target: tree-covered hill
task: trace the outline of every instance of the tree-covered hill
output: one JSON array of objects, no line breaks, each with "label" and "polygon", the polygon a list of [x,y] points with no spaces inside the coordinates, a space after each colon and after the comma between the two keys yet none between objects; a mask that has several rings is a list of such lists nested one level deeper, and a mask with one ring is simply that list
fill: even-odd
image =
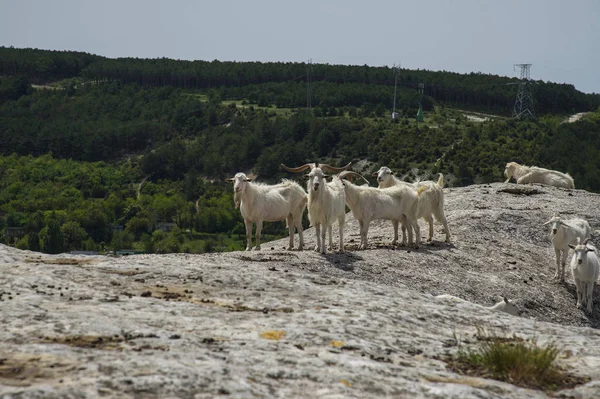
[{"label": "tree-covered hill", "polygon": [[[310,74],[315,106],[381,106],[391,110],[393,100],[390,88],[394,87],[394,74],[391,67],[270,62],[187,61],[167,59],[109,58],[78,52],[66,52],[0,47],[0,76],[25,76],[36,82],[54,80],[77,76],[96,81],[116,80],[125,84],[134,83],[144,86],[162,87],[169,86],[178,88],[200,90],[217,89],[223,99],[236,99],[257,97],[256,100],[287,107],[300,107],[306,105],[306,87],[297,83],[305,81]],[[398,84],[401,92],[399,108],[416,106],[414,94],[419,83],[425,84],[425,94],[432,102],[481,110],[493,111],[498,114],[510,114],[515,99],[517,79],[481,73],[460,74],[451,72],[401,69],[398,75]],[[582,94],[571,85],[537,81],[534,87],[536,111],[540,114],[566,114],[596,109],[600,104],[600,94]]]},{"label": "tree-covered hill", "polygon": [[[449,101],[439,101],[441,91],[424,97],[425,122],[415,122],[417,94],[405,81],[397,96],[401,118],[389,119],[393,83],[386,68],[314,66],[313,107],[306,110],[305,64],[190,62],[167,60],[111,60],[82,53],[0,48],[11,57],[1,57],[0,108],[0,241],[24,248],[54,252],[77,249],[117,249],[130,247],[151,252],[197,252],[242,248],[244,227],[239,212],[233,208],[231,186],[223,181],[238,171],[255,172],[261,181],[272,182],[289,175],[282,172],[278,164],[296,165],[315,160],[338,164],[352,161],[367,165],[366,172],[385,164],[401,174],[416,168],[427,177],[441,171],[451,186],[502,180],[503,165],[510,160],[571,172],[577,188],[600,192],[600,115],[596,97],[579,93],[567,85],[541,84],[536,87],[548,89],[560,106],[559,116],[575,105],[577,110],[596,109],[576,123],[561,123],[564,117],[547,115],[530,122],[499,118],[481,123],[472,122]],[[508,79],[478,74],[464,75],[402,70],[403,77],[413,83],[430,76],[445,84],[456,78],[458,88]],[[504,85],[495,93],[487,88],[480,98],[464,99],[464,105],[474,109],[488,109],[480,99],[486,96],[512,102]],[[196,88],[175,81],[196,69],[210,76],[212,84]],[[113,72],[122,66],[121,74],[90,77],[89,72],[102,66]],[[266,224],[266,234],[284,234],[284,224]],[[56,77],[64,80],[35,90],[30,82],[46,83]],[[73,60],[70,68],[66,62],[37,63],[45,57]],[[176,230],[164,232],[158,226],[176,222]],[[165,80],[145,81],[148,76],[163,76]],[[14,67],[11,73],[6,67],[12,58]]]}]

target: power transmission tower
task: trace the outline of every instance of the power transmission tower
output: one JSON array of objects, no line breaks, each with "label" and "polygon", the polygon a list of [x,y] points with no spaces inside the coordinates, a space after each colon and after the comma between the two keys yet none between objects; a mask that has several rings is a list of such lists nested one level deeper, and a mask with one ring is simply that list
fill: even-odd
[{"label": "power transmission tower", "polygon": [[311,84],[312,64],[312,59],[309,59],[307,65],[307,109],[311,109],[312,108],[311,95]]},{"label": "power transmission tower", "polygon": [[390,118],[394,119],[398,117],[398,115],[396,112],[396,100],[397,94],[396,96],[397,90],[397,83],[399,70],[400,66],[396,67],[394,63],[393,69],[395,80],[394,90],[393,107],[393,111]]},{"label": "power transmission tower", "polygon": [[420,83],[418,84],[419,102],[419,106],[416,118],[417,122],[417,126],[419,121],[422,122],[424,121],[424,117],[422,107],[422,102],[424,90],[424,83]]},{"label": "power transmission tower", "polygon": [[530,68],[532,64],[514,64],[513,69],[519,66],[521,70],[520,75],[520,82],[516,98],[512,116],[517,119],[535,118],[535,115],[533,105],[533,96],[531,90],[532,83],[530,80]]}]

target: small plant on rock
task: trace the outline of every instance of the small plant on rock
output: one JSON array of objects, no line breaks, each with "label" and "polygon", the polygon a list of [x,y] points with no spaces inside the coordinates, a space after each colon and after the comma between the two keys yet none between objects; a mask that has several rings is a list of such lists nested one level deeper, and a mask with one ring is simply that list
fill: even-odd
[{"label": "small plant on rock", "polygon": [[586,379],[574,376],[558,365],[556,361],[560,351],[552,341],[544,346],[537,345],[537,339],[525,340],[515,335],[511,337],[503,337],[487,332],[482,328],[478,327],[476,337],[479,344],[476,348],[466,349],[459,345],[458,353],[448,361],[450,370],[462,374],[499,380],[523,387],[551,391],[573,387],[586,382]]}]

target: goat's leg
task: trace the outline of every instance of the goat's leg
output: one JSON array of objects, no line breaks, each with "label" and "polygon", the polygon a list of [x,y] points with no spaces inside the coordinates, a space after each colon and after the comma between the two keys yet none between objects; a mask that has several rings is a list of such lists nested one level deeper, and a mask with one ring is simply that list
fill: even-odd
[{"label": "goat's leg", "polygon": [[558,280],[559,278],[560,265],[561,251],[555,247],[554,249],[555,253],[555,260],[556,264],[555,266],[556,270],[555,274],[553,278],[554,280]]},{"label": "goat's leg", "polygon": [[345,215],[341,215],[343,216],[338,217],[339,235],[339,252],[344,252],[344,241],[343,241],[345,222]]},{"label": "goat's leg", "polygon": [[320,251],[323,255],[324,254],[326,253],[326,237],[328,230],[330,233],[330,226],[321,225],[321,246]]},{"label": "goat's leg", "polygon": [[328,234],[329,243],[328,248],[331,252],[333,249],[333,244],[332,231],[332,227],[333,223],[330,223],[327,228]]},{"label": "goat's leg", "polygon": [[410,220],[410,224],[414,230],[415,234],[415,243],[414,247],[418,249],[420,245],[421,239],[420,227],[418,223],[418,219],[415,218],[414,220]]},{"label": "goat's leg", "polygon": [[432,215],[428,215],[426,218],[427,221],[429,225],[429,231],[428,242],[431,242],[433,239],[433,235],[434,231],[433,226],[433,219]]},{"label": "goat's leg", "polygon": [[288,226],[289,234],[289,241],[288,250],[292,250],[294,246],[294,220],[293,215],[289,214],[286,219],[286,222]]},{"label": "goat's leg", "polygon": [[247,242],[246,251],[250,251],[252,248],[252,221],[248,220],[244,220],[246,231],[246,238]]},{"label": "goat's leg", "polygon": [[314,228],[315,226],[315,232],[317,243],[314,249],[315,252],[320,252],[321,250],[321,224],[319,223],[315,223]]},{"label": "goat's leg", "polygon": [[413,229],[412,224],[410,224],[406,218],[407,217],[404,217],[403,222],[404,222],[403,227],[403,235],[405,230],[409,231],[408,232],[408,246],[413,246],[414,241],[413,236]]},{"label": "goat's leg", "polygon": [[304,245],[303,232],[302,219],[302,213],[299,214],[294,216],[294,221],[299,237],[299,243],[298,250],[302,252]]},{"label": "goat's leg", "polygon": [[581,309],[582,307],[582,303],[583,289],[581,281],[579,279],[575,278],[574,280],[576,288],[577,298],[576,308]]},{"label": "goat's leg", "polygon": [[445,215],[442,209],[440,209],[435,215],[437,220],[443,224],[444,232],[446,236],[445,242],[450,242],[450,234]]},{"label": "goat's leg", "polygon": [[566,251],[563,251],[561,263],[561,272],[560,281],[563,282],[565,281],[565,274],[566,260],[568,256],[568,250],[564,250]]},{"label": "goat's leg", "polygon": [[370,224],[370,220],[364,220],[362,225],[361,228],[361,245],[363,250],[367,250],[367,242],[368,232]]},{"label": "goat's leg", "polygon": [[394,231],[394,238],[391,244],[395,246],[398,240],[398,227],[399,221],[397,220],[392,220],[392,223]]},{"label": "goat's leg", "polygon": [[257,220],[256,225],[256,245],[255,250],[261,250],[261,234],[263,223],[263,221],[261,220]]},{"label": "goat's leg", "polygon": [[[400,222],[402,225],[402,236],[403,234],[402,246],[406,247],[407,245],[407,227],[409,227],[406,216],[402,215]],[[412,242],[412,237],[411,239],[411,244]],[[411,234],[410,230],[409,233],[410,234]]]},{"label": "goat's leg", "polygon": [[593,281],[589,281],[585,284],[587,285],[587,290],[586,294],[587,298],[586,300],[587,304],[587,313],[592,313],[593,309],[593,291],[595,282]]},{"label": "goat's leg", "polygon": [[522,176],[518,179],[516,180],[517,184],[531,184],[533,179],[534,174],[531,172]]}]

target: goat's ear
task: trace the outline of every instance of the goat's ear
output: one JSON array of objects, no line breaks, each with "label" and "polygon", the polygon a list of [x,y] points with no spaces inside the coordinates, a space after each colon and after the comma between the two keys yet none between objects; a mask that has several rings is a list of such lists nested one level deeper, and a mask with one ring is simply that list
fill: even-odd
[{"label": "goat's ear", "polygon": [[304,179],[309,179],[310,178],[309,174],[305,174],[304,176],[303,174]]},{"label": "goat's ear", "polygon": [[509,304],[509,302],[508,298],[504,296],[503,299],[506,304]]},{"label": "goat's ear", "polygon": [[395,172],[391,171],[390,174],[394,176],[395,174]]},{"label": "goat's ear", "polygon": [[568,244],[569,248],[574,249],[575,249],[576,246],[572,244]]},{"label": "goat's ear", "polygon": [[247,182],[251,182],[255,179],[253,178],[246,178],[245,181]]},{"label": "goat's ear", "polygon": [[591,247],[586,247],[586,252],[595,252],[595,248]]},{"label": "goat's ear", "polygon": [[378,176],[378,172],[373,172],[372,175],[372,177],[377,177]]},{"label": "goat's ear", "polygon": [[325,174],[324,173],[323,178],[328,178],[331,176],[326,174]]},{"label": "goat's ear", "polygon": [[232,182],[236,179],[232,178],[227,178],[226,181],[228,181]]}]

